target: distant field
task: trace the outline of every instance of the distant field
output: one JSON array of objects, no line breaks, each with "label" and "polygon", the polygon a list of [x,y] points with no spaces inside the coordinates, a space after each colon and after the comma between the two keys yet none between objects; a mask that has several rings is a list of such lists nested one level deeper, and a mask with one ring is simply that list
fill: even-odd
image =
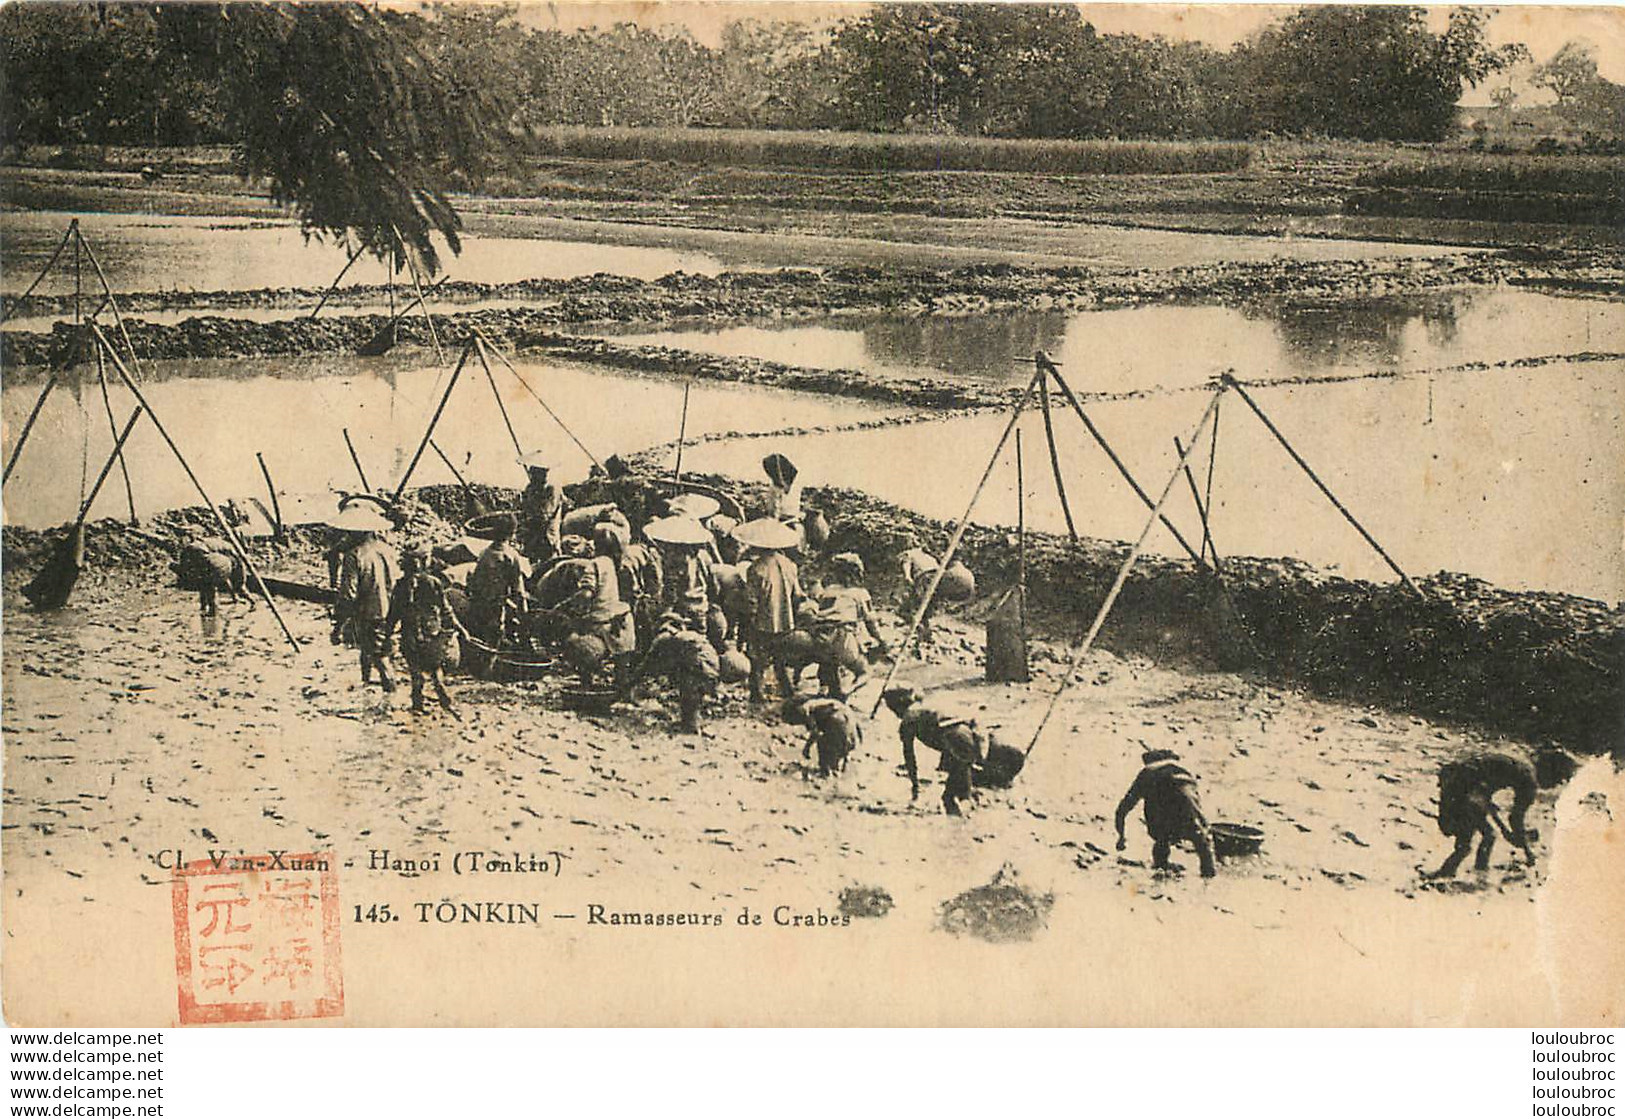
[{"label": "distant field", "polygon": [[1625,157],[1576,155],[1433,153],[1419,159],[1397,160],[1360,172],[1344,205],[1349,213],[1452,218],[1477,220],[1625,224]]},{"label": "distant field", "polygon": [[993,171],[1072,175],[1215,173],[1244,169],[1252,159],[1252,147],[1238,142],[1073,140],[1011,140],[925,135],[737,130],[594,128],[545,129],[536,136],[535,151],[539,156],[603,160],[654,160],[725,166],[857,171]]}]

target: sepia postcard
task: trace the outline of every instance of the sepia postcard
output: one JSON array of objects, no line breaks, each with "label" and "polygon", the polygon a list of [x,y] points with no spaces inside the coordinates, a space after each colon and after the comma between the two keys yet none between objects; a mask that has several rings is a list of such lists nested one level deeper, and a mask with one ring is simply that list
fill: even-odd
[{"label": "sepia postcard", "polygon": [[6,1021],[19,1026],[1600,1026],[1625,1022],[1625,254],[1625,17],[1618,8],[894,3],[19,3],[0,10],[0,327],[4,476],[0,965]]}]

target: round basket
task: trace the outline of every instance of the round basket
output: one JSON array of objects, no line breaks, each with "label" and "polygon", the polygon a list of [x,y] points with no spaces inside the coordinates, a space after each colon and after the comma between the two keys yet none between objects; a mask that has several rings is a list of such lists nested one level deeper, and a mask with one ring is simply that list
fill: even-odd
[{"label": "round basket", "polygon": [[1265,836],[1263,830],[1255,827],[1225,822],[1213,822],[1210,827],[1216,855],[1221,858],[1235,858],[1255,855],[1260,852]]},{"label": "round basket", "polygon": [[518,510],[498,510],[477,515],[465,521],[463,527],[463,534],[477,539],[494,540],[496,525],[506,516],[518,517]]},{"label": "round basket", "polygon": [[566,707],[582,713],[595,714],[608,714],[620,697],[620,693],[615,687],[598,687],[573,686],[563,689],[560,694],[561,700]]}]

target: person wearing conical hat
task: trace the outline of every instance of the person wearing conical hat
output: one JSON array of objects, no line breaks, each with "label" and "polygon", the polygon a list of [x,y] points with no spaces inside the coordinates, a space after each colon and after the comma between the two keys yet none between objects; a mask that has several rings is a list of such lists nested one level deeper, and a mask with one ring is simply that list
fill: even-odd
[{"label": "person wearing conical hat", "polygon": [[710,531],[701,523],[685,516],[677,515],[657,519],[644,526],[644,536],[662,549],[662,600],[666,609],[679,612],[692,619],[703,633],[708,629],[712,603],[718,594],[713,571],[713,541]]},{"label": "person wearing conical hat", "polygon": [[374,670],[384,691],[393,692],[395,685],[389,666],[381,631],[388,614],[399,567],[393,550],[379,536],[393,526],[380,510],[358,503],[345,508],[328,524],[347,535],[340,558],[338,583],[331,638],[336,645],[348,629],[359,651],[363,687],[370,683]]},{"label": "person wearing conical hat", "polygon": [[541,565],[560,552],[563,520],[566,509],[566,501],[561,487],[549,477],[553,462],[545,452],[534,452],[517,460],[527,471],[527,485],[521,496],[519,515],[519,540],[523,551],[534,564]]},{"label": "person wearing conical hat", "polygon": [[775,519],[764,518],[748,522],[735,530],[733,535],[741,544],[757,551],[746,572],[745,579],[750,599],[749,628],[745,636],[751,665],[750,694],[753,701],[761,701],[764,697],[762,686],[766,671],[771,666],[779,686],[781,701],[791,699],[794,691],[781,641],[797,627],[797,612],[805,596],[799,581],[797,565],[785,553],[798,544],[798,536],[791,527]]},{"label": "person wearing conical hat", "polygon": [[1195,846],[1200,862],[1202,878],[1212,878],[1216,873],[1213,843],[1209,826],[1200,803],[1197,778],[1179,763],[1179,755],[1171,749],[1148,749],[1142,753],[1142,768],[1117,807],[1115,819],[1117,837],[1116,848],[1120,852],[1126,849],[1125,826],[1127,816],[1137,804],[1143,803],[1144,822],[1153,842],[1153,867],[1158,870],[1175,871],[1179,869],[1169,858],[1173,844],[1187,840]]},{"label": "person wearing conical hat", "polygon": [[492,541],[479,558],[467,582],[471,629],[479,640],[492,648],[500,648],[514,622],[524,613],[528,604],[525,584],[526,570],[524,559],[512,543],[518,524],[511,513],[498,515],[492,533]]}]

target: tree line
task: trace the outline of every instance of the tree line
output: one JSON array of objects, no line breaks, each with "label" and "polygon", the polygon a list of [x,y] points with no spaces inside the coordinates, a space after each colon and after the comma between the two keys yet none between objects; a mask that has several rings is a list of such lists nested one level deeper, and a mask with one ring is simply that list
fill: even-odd
[{"label": "tree line", "polygon": [[[1100,33],[1070,5],[884,4],[824,26],[752,20],[731,23],[713,47],[683,31],[626,24],[567,32],[525,27],[511,6],[438,5],[419,12],[313,4],[179,5],[19,3],[0,8],[0,138],[7,143],[185,144],[242,141],[243,98],[260,99],[251,112],[269,144],[286,128],[329,127],[308,106],[361,94],[399,98],[410,111],[481,111],[487,125],[515,134],[551,125],[830,129],[1042,138],[1241,138],[1272,134],[1429,141],[1451,132],[1461,91],[1528,57],[1523,47],[1488,44],[1483,9],[1453,8],[1446,28],[1435,32],[1419,6],[1315,6],[1288,14],[1243,43],[1223,50],[1156,37]],[[372,65],[366,47],[381,36],[392,45],[388,65]]]}]

